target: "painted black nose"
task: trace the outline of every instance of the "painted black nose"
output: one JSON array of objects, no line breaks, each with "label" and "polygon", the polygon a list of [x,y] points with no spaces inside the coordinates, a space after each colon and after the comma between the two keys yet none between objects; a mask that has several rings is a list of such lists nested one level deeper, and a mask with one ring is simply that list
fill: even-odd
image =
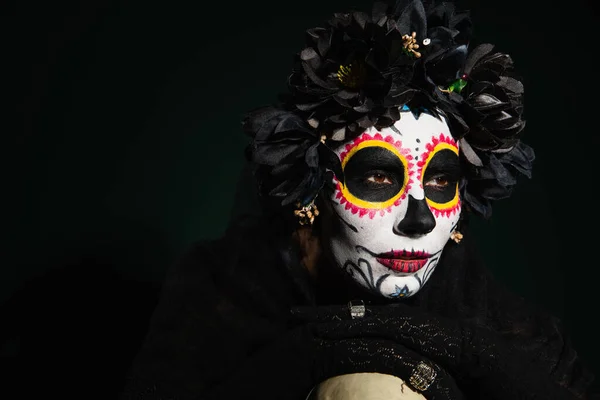
[{"label": "painted black nose", "polygon": [[410,194],[408,197],[408,206],[406,215],[395,228],[395,233],[404,236],[418,236],[426,234],[432,231],[436,225],[435,219],[425,199],[417,200]]}]

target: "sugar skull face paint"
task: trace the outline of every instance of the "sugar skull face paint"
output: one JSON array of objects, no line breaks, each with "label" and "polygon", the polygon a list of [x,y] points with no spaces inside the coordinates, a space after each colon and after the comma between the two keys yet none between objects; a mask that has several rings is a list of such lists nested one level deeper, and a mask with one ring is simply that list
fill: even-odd
[{"label": "sugar skull face paint", "polygon": [[400,120],[391,127],[378,131],[373,128],[336,149],[344,170],[344,183],[334,179],[335,189],[330,198],[332,217],[339,220],[327,239],[333,257],[337,265],[351,275],[357,283],[376,293],[389,298],[408,297],[417,293],[434,271],[443,250],[458,222],[461,208],[458,187],[460,173],[457,143],[453,140],[446,122],[428,113],[421,113],[417,118],[411,111],[402,111]]}]

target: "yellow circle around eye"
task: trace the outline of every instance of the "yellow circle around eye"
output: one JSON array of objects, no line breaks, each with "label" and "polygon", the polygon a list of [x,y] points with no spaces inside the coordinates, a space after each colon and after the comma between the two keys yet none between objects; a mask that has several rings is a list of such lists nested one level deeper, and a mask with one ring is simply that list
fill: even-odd
[{"label": "yellow circle around eye", "polygon": [[[434,155],[438,152],[445,149],[451,150],[453,152],[458,156],[458,149],[454,146],[448,143],[442,142],[437,144],[433,151],[430,152],[424,164],[421,175],[421,181],[424,188],[425,186],[425,182],[423,182],[424,173]],[[426,197],[427,203],[432,207],[439,210],[449,209],[455,207],[458,203],[459,199],[458,190],[458,182],[456,186],[455,194],[452,200],[444,203],[438,203],[433,201]]]},{"label": "yellow circle around eye", "polygon": [[401,154],[396,147],[389,143],[377,140],[369,140],[360,143],[349,151],[342,161],[342,170],[344,170],[347,163],[354,154],[363,148],[372,147],[381,147],[386,149],[395,154],[401,161],[404,168],[404,179],[401,188],[398,193],[391,198],[383,202],[371,202],[360,199],[353,195],[341,181],[340,183],[341,191],[346,200],[359,207],[370,209],[384,209],[391,206],[404,194],[409,178],[408,163],[404,155]]},{"label": "yellow circle around eye", "polygon": [[458,184],[457,182],[456,187],[455,194],[452,200],[449,201],[444,203],[438,203],[433,201],[426,197],[426,200],[428,204],[432,207],[436,209],[441,210],[449,209],[455,207],[458,203],[459,199],[458,192]]}]

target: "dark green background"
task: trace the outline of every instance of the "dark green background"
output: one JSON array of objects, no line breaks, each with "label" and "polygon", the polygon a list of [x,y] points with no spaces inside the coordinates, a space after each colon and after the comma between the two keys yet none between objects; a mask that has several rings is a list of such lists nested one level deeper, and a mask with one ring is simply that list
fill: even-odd
[{"label": "dark green background", "polygon": [[[5,238],[0,283],[0,341],[3,366],[10,368],[10,382],[35,381],[67,397],[84,388],[95,388],[85,396],[106,398],[115,391],[141,339],[165,270],[193,240],[220,236],[233,212],[235,192],[243,165],[242,151],[247,141],[240,129],[240,118],[247,109],[273,101],[277,92],[283,90],[294,53],[302,47],[305,29],[319,24],[332,13],[354,7],[369,10],[370,0],[329,0],[187,3],[97,0],[82,2],[14,2],[5,6],[7,63],[15,73],[6,77],[18,91],[9,101],[16,106],[17,129],[6,128],[5,183]],[[589,55],[598,48],[593,28],[598,22],[597,11],[582,0],[573,0],[567,4],[527,4],[523,1],[463,1],[458,4],[473,11],[476,42],[489,41],[513,56],[526,84],[526,140],[537,152],[533,181],[523,181],[512,197],[497,204],[491,221],[476,221],[477,233],[490,268],[514,290],[563,318],[581,355],[596,372],[600,367],[600,350],[596,340],[598,253],[597,149],[598,139],[597,66]]]}]

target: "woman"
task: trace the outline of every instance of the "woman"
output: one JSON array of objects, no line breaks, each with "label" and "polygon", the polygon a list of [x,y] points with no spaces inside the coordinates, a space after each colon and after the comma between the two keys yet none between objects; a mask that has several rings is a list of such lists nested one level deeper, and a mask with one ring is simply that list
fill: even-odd
[{"label": "woman", "polygon": [[530,176],[534,152],[519,139],[523,129],[523,86],[514,74],[511,58],[487,43],[470,48],[471,22],[467,13],[457,12],[450,3],[425,5],[417,0],[399,0],[393,8],[376,2],[370,15],[359,12],[335,14],[326,26],[308,30],[308,45],[300,52],[288,81],[289,90],[278,104],[252,110],[244,120],[244,129],[253,139],[247,153],[258,185],[261,215],[236,221],[222,239],[196,244],[171,270],[144,346],[135,361],[123,398],[166,399],[231,399],[240,397],[286,399],[371,399],[403,395],[431,399],[590,399],[592,378],[569,343],[560,322],[498,285],[478,259],[468,227],[469,214],[491,217],[492,202],[509,195],[519,175]]}]

